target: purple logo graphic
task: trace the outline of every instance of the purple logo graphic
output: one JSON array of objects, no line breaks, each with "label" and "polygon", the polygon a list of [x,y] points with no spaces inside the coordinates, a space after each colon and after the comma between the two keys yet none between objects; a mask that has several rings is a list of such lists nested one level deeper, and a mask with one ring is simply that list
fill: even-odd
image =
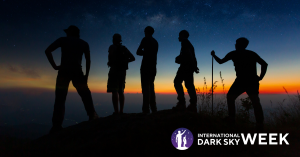
[{"label": "purple logo graphic", "polygon": [[171,137],[171,141],[174,147],[179,150],[185,150],[189,148],[193,143],[194,138],[190,130],[189,130],[185,128],[180,128],[176,129],[173,133]]}]

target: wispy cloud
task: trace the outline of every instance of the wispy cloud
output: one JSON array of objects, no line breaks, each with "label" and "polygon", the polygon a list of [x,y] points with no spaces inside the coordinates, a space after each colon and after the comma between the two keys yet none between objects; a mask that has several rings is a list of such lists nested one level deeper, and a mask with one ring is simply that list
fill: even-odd
[{"label": "wispy cloud", "polygon": [[18,69],[15,67],[11,65],[7,65],[8,70],[12,72],[18,72]]},{"label": "wispy cloud", "polygon": [[28,78],[37,79],[41,78],[41,76],[37,71],[36,69],[29,67],[22,66],[18,65],[14,65],[8,64],[1,67],[4,67],[4,71],[8,72],[8,76],[11,73],[15,73],[23,75],[27,77]]}]

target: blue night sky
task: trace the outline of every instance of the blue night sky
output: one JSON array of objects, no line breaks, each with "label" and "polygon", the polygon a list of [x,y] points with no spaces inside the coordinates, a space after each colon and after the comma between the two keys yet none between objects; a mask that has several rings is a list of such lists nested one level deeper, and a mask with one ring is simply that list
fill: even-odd
[{"label": "blue night sky", "polygon": [[[235,40],[240,37],[247,37],[250,42],[247,49],[254,51],[269,64],[266,76],[260,83],[260,93],[284,93],[283,86],[291,93],[295,93],[300,87],[300,75],[298,71],[300,54],[297,52],[300,48],[300,28],[300,1],[292,0],[253,0],[249,1],[239,0],[166,0],[128,1],[86,1],[74,0],[70,1],[46,0],[41,1],[33,0],[1,0],[0,5],[0,90],[24,91],[31,89],[46,89],[54,92],[57,71],[53,70],[45,55],[45,49],[58,38],[66,35],[63,30],[72,25],[78,26],[80,30],[80,37],[89,43],[91,54],[91,68],[89,80],[89,87],[92,93],[105,93],[109,67],[107,67],[108,55],[108,49],[112,42],[112,35],[119,32],[122,36],[123,44],[134,54],[136,61],[129,64],[129,69],[127,73],[125,93],[141,93],[140,78],[140,68],[142,57],[135,54],[141,40],[144,36],[144,28],[149,25],[155,29],[153,36],[159,43],[157,66],[157,75],[155,83],[156,93],[175,93],[173,81],[179,65],[175,63],[175,58],[180,52],[180,43],[178,39],[179,31],[186,29],[190,34],[189,39],[194,46],[200,74],[194,74],[195,86],[202,88],[205,76],[208,86],[211,84],[211,60],[210,51],[215,50],[217,56],[221,58],[234,49]],[[229,89],[235,78],[235,73],[232,61],[221,65],[214,62],[214,79],[219,82],[217,90],[222,91],[220,81],[219,74],[221,70],[225,85],[225,92]],[[60,65],[60,48],[53,52],[56,64]],[[83,57],[82,65],[85,72],[85,58]],[[75,90],[70,83],[70,92]],[[48,100],[54,104],[54,97]],[[260,73],[260,66],[258,65],[258,76]]]},{"label": "blue night sky", "polygon": [[[108,48],[112,43],[112,35],[119,32],[122,36],[123,43],[136,57],[136,62],[130,63],[127,78],[127,92],[137,93],[141,91],[140,87],[139,70],[142,57],[135,54],[141,40],[144,36],[143,29],[149,25],[155,28],[154,38],[159,42],[158,60],[157,66],[158,72],[156,80],[157,90],[162,93],[174,93],[173,80],[179,65],[174,62],[175,58],[180,53],[180,43],[178,39],[178,32],[184,29],[188,30],[190,34],[189,40],[194,45],[200,74],[195,75],[195,86],[203,86],[203,78],[206,77],[208,84],[211,79],[211,60],[210,51],[214,49],[219,57],[224,57],[229,51],[234,50],[235,40],[240,37],[247,37],[250,41],[248,48],[258,53],[269,65],[267,74],[261,85],[263,91],[280,92],[283,86],[296,92],[300,85],[297,81],[300,77],[299,74],[294,73],[299,64],[297,59],[300,55],[297,51],[300,47],[298,43],[299,39],[299,12],[300,2],[295,0],[285,1],[281,0],[269,1],[254,0],[250,1],[228,0],[217,1],[211,0],[195,1],[191,0],[129,1],[52,1],[25,1],[3,0],[0,4],[1,15],[0,34],[0,61],[1,67],[0,72],[4,75],[12,75],[1,79],[3,83],[0,87],[5,88],[54,88],[56,75],[45,56],[44,51],[54,40],[66,34],[62,31],[72,24],[78,26],[81,31],[81,38],[89,43],[91,52],[92,63],[89,82],[92,92],[105,92],[108,69],[107,64]],[[235,71],[231,61],[222,65],[215,64],[215,80],[219,81],[219,73],[221,70],[225,81],[226,90],[228,90],[235,77]],[[60,64],[60,48],[53,53],[57,64]],[[83,69],[85,66],[85,60],[83,56]],[[260,65],[257,72],[260,73]]]}]

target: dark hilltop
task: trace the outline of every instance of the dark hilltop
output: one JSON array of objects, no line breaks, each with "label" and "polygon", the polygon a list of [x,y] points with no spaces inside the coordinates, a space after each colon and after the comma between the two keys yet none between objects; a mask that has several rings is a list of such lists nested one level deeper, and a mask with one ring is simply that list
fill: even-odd
[{"label": "dark hilltop", "polygon": [[[6,143],[1,145],[0,156],[69,156],[128,156],[164,156],[168,155],[185,156],[191,155],[212,156],[300,156],[300,138],[299,129],[292,128],[290,129],[284,128],[276,129],[267,127],[266,132],[276,132],[289,133],[288,139],[289,145],[274,146],[244,145],[241,141],[238,146],[201,146],[197,144],[197,133],[255,133],[255,128],[250,124],[244,125],[238,122],[235,128],[231,128],[225,124],[218,118],[200,114],[188,112],[175,112],[171,110],[163,110],[152,114],[133,113],[103,117],[90,122],[86,121],[66,128],[60,132],[53,134],[43,136],[33,141],[21,142],[17,144]],[[193,145],[188,149],[184,151],[175,149],[171,142],[171,135],[177,128],[187,128],[193,133],[194,139]]]}]

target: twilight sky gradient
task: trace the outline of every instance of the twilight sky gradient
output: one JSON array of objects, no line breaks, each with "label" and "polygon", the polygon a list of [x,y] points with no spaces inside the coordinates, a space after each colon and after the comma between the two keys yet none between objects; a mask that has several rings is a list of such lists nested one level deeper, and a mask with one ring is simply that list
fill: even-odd
[{"label": "twilight sky gradient", "polygon": [[[247,37],[250,41],[247,49],[255,51],[269,64],[266,76],[260,83],[260,93],[284,93],[283,86],[291,93],[295,93],[300,87],[299,58],[300,42],[300,31],[299,27],[300,21],[300,1],[294,0],[253,0],[249,1],[237,0],[167,0],[127,1],[86,1],[74,0],[70,1],[46,0],[41,1],[33,0],[28,1],[20,0],[1,0],[0,5],[0,85],[1,89],[32,88],[54,89],[57,71],[53,70],[45,55],[44,51],[54,40],[65,35],[64,30],[70,25],[77,25],[81,31],[81,38],[89,43],[91,52],[91,68],[89,80],[89,86],[92,92],[106,92],[106,86],[109,70],[106,64],[108,59],[108,48],[112,43],[112,35],[119,32],[122,36],[123,44],[136,56],[136,61],[129,64],[129,69],[127,73],[125,93],[141,93],[139,69],[143,58],[135,54],[141,40],[144,36],[143,29],[150,24],[155,30],[154,36],[159,44],[157,67],[157,75],[155,85],[156,93],[174,93],[173,80],[179,65],[175,63],[175,57],[180,53],[180,43],[178,39],[178,32],[185,29],[191,34],[189,39],[194,46],[200,74],[194,75],[195,87],[203,87],[205,77],[208,85],[211,86],[211,60],[210,51],[215,50],[217,56],[223,58],[229,51],[234,50],[235,40],[240,37]],[[235,73],[232,60],[220,66],[214,61],[214,80],[218,81],[217,91],[222,91],[219,75],[221,70],[227,92],[235,78]],[[56,63],[60,65],[60,48],[53,52]],[[83,68],[85,72],[85,58],[83,57]],[[70,90],[74,92],[74,87],[70,83]],[[260,74],[260,67],[258,63],[258,74]]]}]

